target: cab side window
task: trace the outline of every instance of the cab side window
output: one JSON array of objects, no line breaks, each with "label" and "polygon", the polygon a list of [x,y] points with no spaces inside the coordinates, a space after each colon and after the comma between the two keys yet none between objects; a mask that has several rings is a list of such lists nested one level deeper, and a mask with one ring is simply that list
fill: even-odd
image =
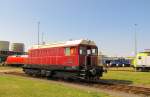
[{"label": "cab side window", "polygon": [[80,55],[86,55],[87,53],[87,51],[85,47],[80,47],[79,52]]},{"label": "cab side window", "polygon": [[70,48],[68,47],[66,48],[65,49],[65,56],[70,56]]},{"label": "cab side window", "polygon": [[75,55],[76,52],[76,48],[75,47],[71,47],[70,51],[71,55]]}]

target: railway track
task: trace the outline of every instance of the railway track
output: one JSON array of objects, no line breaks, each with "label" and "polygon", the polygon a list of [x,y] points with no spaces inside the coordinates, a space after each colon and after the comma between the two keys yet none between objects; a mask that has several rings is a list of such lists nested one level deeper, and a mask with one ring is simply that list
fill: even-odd
[{"label": "railway track", "polygon": [[[89,83],[73,81],[64,80],[56,79],[52,79],[54,80],[66,82],[70,82],[70,83],[83,85],[96,88],[98,89],[102,89],[115,91],[119,91],[132,94],[140,95],[142,97],[150,97],[150,88],[140,87],[130,85],[120,84],[116,84],[109,82],[101,81],[101,80],[95,83]],[[29,76],[21,72],[3,72],[3,74],[15,75],[19,76],[28,77],[32,77],[30,76]]]}]

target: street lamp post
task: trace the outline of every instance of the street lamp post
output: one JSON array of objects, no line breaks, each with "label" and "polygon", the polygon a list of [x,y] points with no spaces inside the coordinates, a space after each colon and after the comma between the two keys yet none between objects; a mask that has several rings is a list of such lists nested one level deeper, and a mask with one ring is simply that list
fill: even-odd
[{"label": "street lamp post", "polygon": [[42,44],[44,45],[45,44],[44,39],[44,32],[42,32]]},{"label": "street lamp post", "polygon": [[135,28],[134,36],[134,40],[135,44],[134,43],[135,47],[134,49],[135,53],[134,52],[136,58],[137,53],[137,31],[136,26],[137,28],[138,24],[134,24]]},{"label": "street lamp post", "polygon": [[38,23],[38,47],[39,49],[39,44],[40,40],[39,42],[40,32],[40,21],[38,21],[37,25]]}]

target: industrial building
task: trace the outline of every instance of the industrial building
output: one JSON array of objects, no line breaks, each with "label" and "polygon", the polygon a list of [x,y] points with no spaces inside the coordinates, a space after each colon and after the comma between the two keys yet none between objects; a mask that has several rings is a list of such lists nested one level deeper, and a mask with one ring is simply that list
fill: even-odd
[{"label": "industrial building", "polygon": [[11,46],[9,41],[0,41],[0,63],[4,62],[9,55],[20,55],[25,54],[24,47],[24,43],[12,43]]}]

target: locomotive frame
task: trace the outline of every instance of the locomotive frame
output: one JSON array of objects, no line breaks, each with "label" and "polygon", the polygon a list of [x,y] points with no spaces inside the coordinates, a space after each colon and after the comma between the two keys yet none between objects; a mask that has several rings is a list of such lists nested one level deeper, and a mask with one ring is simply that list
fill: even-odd
[{"label": "locomotive frame", "polygon": [[62,43],[58,43],[43,45],[36,45],[32,47],[29,51],[29,54],[24,66],[23,67],[23,71],[27,74],[32,75],[39,76],[54,77],[52,76],[59,77],[75,79],[94,80],[98,80],[102,75],[104,71],[102,66],[98,66],[98,49],[96,45],[93,41],[87,40],[77,40],[73,41],[69,41]]}]

